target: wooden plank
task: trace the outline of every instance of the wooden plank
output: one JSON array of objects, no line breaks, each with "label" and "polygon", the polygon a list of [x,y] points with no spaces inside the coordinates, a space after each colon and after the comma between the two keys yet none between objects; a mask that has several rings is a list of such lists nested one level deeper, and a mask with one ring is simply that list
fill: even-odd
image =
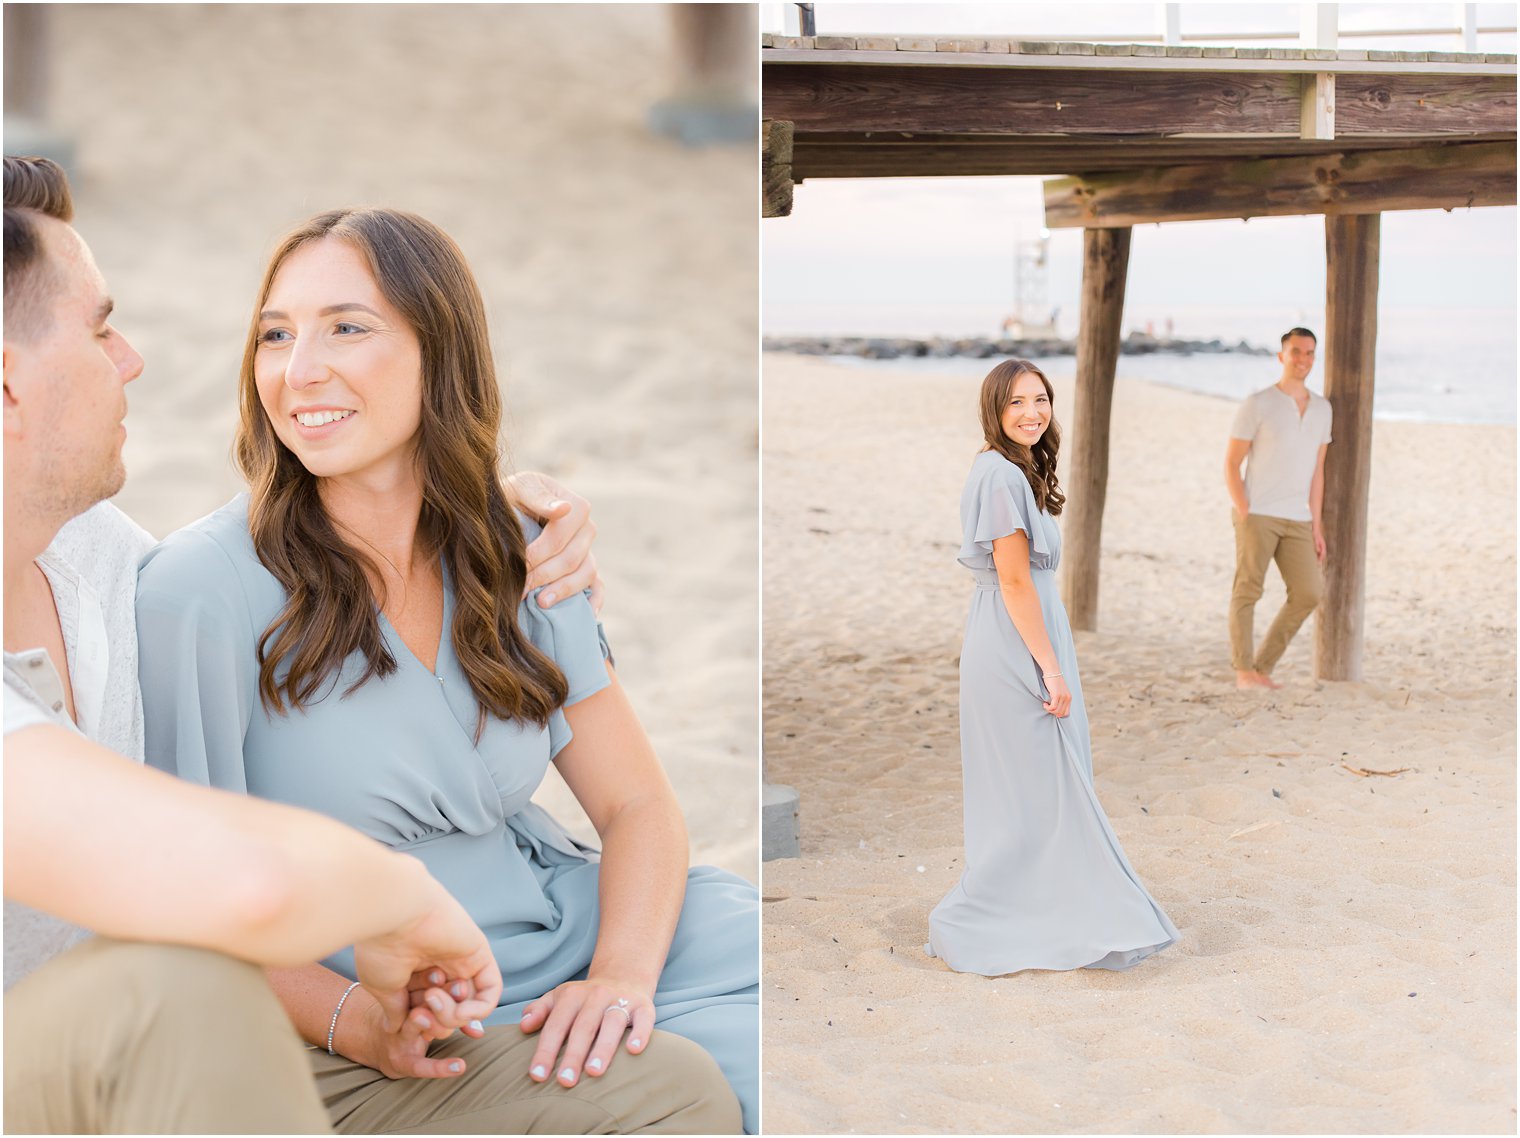
[{"label": "wooden plank", "polygon": [[1316,619],[1314,653],[1316,677],[1329,680],[1361,681],[1362,675],[1366,540],[1370,479],[1380,237],[1380,217],[1376,215],[1326,217],[1327,303],[1324,355],[1325,393],[1333,408],[1333,441],[1327,452],[1322,521],[1326,539],[1325,587]]},{"label": "wooden plank", "polygon": [[815,36],[814,41],[814,50],[857,50],[857,41],[855,37],[836,36]]},{"label": "wooden plank", "polygon": [[1332,74],[1319,74],[1301,76],[1303,84],[1300,134],[1302,138],[1316,140],[1327,140],[1335,138],[1335,91],[1336,77]]},{"label": "wooden plank", "polygon": [[1084,235],[1084,256],[1076,362],[1076,390],[1069,430],[1070,457],[1063,522],[1063,596],[1072,628],[1090,631],[1097,627],[1102,518],[1106,493],[1112,396],[1119,350],[1131,231],[1127,229],[1090,229]]},{"label": "wooden plank", "polygon": [[935,37],[907,36],[897,38],[897,51],[914,51],[933,52],[937,50]]},{"label": "wooden plank", "polygon": [[794,184],[792,158],[794,131],[793,124],[785,121],[767,120],[762,123],[762,217],[782,217],[791,214]]},{"label": "wooden plank", "polygon": [[1495,130],[1514,131],[1516,127],[1516,84],[1511,78],[1470,76],[1455,84],[1435,76],[1413,75],[1343,75],[1338,78],[1336,97],[1336,126],[1342,136],[1397,133],[1412,134],[1468,134]]},{"label": "wooden plank", "polygon": [[896,38],[897,59],[883,58],[883,49],[864,49],[858,36],[856,50],[818,50],[810,40],[804,50],[772,49],[763,54],[766,67],[784,63],[846,64],[860,66],[894,62],[924,67],[954,66],[988,68],[1055,67],[1065,70],[1119,70],[1184,72],[1217,71],[1227,73],[1348,73],[1416,75],[1438,75],[1457,78],[1478,75],[1516,77],[1514,56],[1472,57],[1461,63],[1428,60],[1429,53],[1415,53],[1427,57],[1425,62],[1367,62],[1365,52],[1336,52],[1334,59],[1311,57],[1308,49],[1300,49],[1293,59],[1269,58],[1270,49],[1235,48],[1233,55],[1211,55],[1206,47],[1200,56],[1171,57],[1162,45],[1133,44],[1129,55],[1100,54],[1097,44],[1086,54],[1059,54],[1057,43],[1011,41],[1010,53],[941,50],[938,44],[956,41],[933,39],[919,41],[930,46],[910,50],[900,47],[909,37]]},{"label": "wooden plank", "polygon": [[1197,134],[1298,133],[1300,112],[1299,81],[1291,74],[1144,73],[1088,71],[940,68],[883,65],[866,68],[835,64],[809,65],[766,64],[762,97],[766,116],[795,122],[799,130],[1046,134]]},{"label": "wooden plank", "polygon": [[858,36],[857,41],[857,49],[864,51],[897,51],[898,43],[895,37],[889,36]]},{"label": "wooden plank", "polygon": [[[1069,176],[1076,170],[1090,176],[1110,171],[1139,170],[1172,165],[1191,166],[1228,160],[1355,153],[1409,148],[1408,138],[1337,139],[1328,141],[1300,140],[1296,135],[1270,138],[1210,138],[1016,137],[985,135],[905,135],[899,134],[841,135],[810,133],[795,138],[793,149],[794,179],[1014,175],[1037,176]],[[1485,136],[1485,141],[1504,142],[1513,153],[1514,136]],[[1476,145],[1465,141],[1439,145]]]},{"label": "wooden plank", "polygon": [[1044,185],[1046,225],[1052,228],[1126,227],[1149,222],[1311,214],[1368,214],[1391,210],[1516,204],[1516,154],[1509,143],[1469,143],[1395,150],[1225,162],[1124,171],[1049,181]]}]

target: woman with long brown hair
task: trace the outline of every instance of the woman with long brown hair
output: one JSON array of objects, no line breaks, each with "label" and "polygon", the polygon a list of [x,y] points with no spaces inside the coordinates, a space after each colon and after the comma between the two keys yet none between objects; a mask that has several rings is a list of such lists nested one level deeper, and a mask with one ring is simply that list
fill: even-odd
[{"label": "woman with long brown hair", "polygon": [[[367,209],[321,213],[285,237],[266,269],[243,359],[237,458],[251,491],[165,541],[145,563],[137,591],[148,760],[200,782],[310,806],[422,859],[486,931],[506,979],[505,1003],[483,1023],[457,1023],[453,993],[419,984],[415,1014],[398,1034],[378,1026],[343,954],[271,979],[314,1054],[319,1083],[348,1099],[384,1093],[387,1078],[449,1076],[496,1061],[471,1046],[504,1033],[537,1035],[536,1047],[510,1073],[540,1100],[655,1070],[675,1057],[699,1084],[712,1055],[754,1124],[758,1034],[758,899],[752,884],[707,866],[688,870],[686,831],[672,790],[619,684],[588,597],[577,594],[546,608],[526,588],[525,549],[534,527],[511,507],[498,474],[500,403],[481,296],[458,246],[431,222],[397,210]],[[600,859],[530,800],[552,760],[600,835]],[[666,1120],[669,1129],[732,1127],[718,1111]]]},{"label": "woman with long brown hair", "polygon": [[1062,541],[1054,519],[1066,503],[1056,476],[1060,434],[1052,413],[1054,390],[1042,372],[1026,360],[1008,360],[991,369],[981,388],[980,415],[984,444],[971,469],[961,500],[963,542],[957,560],[972,572],[976,583],[960,661],[960,709],[966,865],[959,882],[931,913],[929,951],[955,970],[995,976],[1027,969],[1124,968],[1173,943],[1178,933],[1131,868],[1094,791],[1089,733],[1071,629],[1055,585]]}]

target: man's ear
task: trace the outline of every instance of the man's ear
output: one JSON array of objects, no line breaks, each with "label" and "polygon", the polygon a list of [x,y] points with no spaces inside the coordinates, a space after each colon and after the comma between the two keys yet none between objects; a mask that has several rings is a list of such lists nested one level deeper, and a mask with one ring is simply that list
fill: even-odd
[{"label": "man's ear", "polygon": [[17,396],[19,381],[20,364],[17,347],[9,342],[5,342],[3,347],[4,399],[4,435],[6,439],[22,437],[23,431],[23,420],[21,403]]}]

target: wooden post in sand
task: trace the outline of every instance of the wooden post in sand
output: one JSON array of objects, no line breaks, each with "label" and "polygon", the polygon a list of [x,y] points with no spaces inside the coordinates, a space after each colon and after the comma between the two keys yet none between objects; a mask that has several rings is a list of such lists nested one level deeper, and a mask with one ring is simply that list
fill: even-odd
[{"label": "wooden post in sand", "polygon": [[1333,408],[1333,441],[1327,450],[1322,520],[1328,552],[1325,567],[1325,586],[1316,619],[1314,663],[1316,676],[1320,679],[1361,681],[1365,590],[1365,554],[1370,478],[1380,231],[1380,214],[1326,216],[1327,300],[1323,372],[1325,393]]},{"label": "wooden post in sand", "polygon": [[1077,338],[1075,403],[1068,424],[1069,467],[1064,487],[1067,503],[1063,518],[1065,571],[1062,590],[1071,625],[1074,629],[1095,630],[1097,621],[1101,528],[1108,469],[1110,416],[1119,345],[1131,232],[1129,228],[1085,228],[1080,321]]}]

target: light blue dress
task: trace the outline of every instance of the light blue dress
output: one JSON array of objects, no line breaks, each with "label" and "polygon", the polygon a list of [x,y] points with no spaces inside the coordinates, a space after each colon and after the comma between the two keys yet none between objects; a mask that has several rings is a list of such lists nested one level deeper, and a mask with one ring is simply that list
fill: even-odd
[{"label": "light blue dress", "polygon": [[[975,587],[960,662],[960,721],[963,774],[965,867],[960,881],[930,914],[930,952],[955,970],[993,976],[1029,969],[1126,968],[1173,943],[1178,931],[1145,889],[1127,859],[1095,794],[1088,725],[1070,625],[1056,587],[1061,535],[1052,516],[1037,509],[1033,492],[1021,469],[994,451],[977,456],[961,499],[963,542],[957,559],[973,573]],[[992,554],[994,540],[1022,530],[1029,540],[1031,577],[1040,600],[1044,624],[1073,698],[1069,716],[1060,719],[1043,710],[1048,695],[1039,667],[1017,631],[1002,601]]]},{"label": "light blue dress", "polygon": [[[491,718],[476,743],[477,705],[447,634],[441,640],[435,674],[415,657],[382,615],[380,624],[398,670],[343,694],[364,669],[362,654],[353,654],[322,698],[284,716],[267,713],[257,691],[256,643],[287,599],[286,591],[258,560],[248,531],[246,494],[171,536],[149,553],[139,575],[137,612],[148,763],[197,782],[308,808],[336,818],[372,838],[420,858],[486,932],[505,980],[503,1004],[487,1023],[518,1023],[524,1005],[566,980],[584,978],[598,931],[598,862],[596,852],[578,843],[530,797],[571,732],[563,714],[555,711],[547,728]],[[713,1054],[741,1100],[747,1131],[756,1126],[758,1085],[758,895],[753,884],[711,866],[691,869],[682,913],[655,997],[658,1027],[692,1039]],[[523,629],[566,673],[572,705],[609,685],[599,625],[587,599],[577,595],[545,611],[530,599],[518,608]],[[352,953],[347,949],[322,963],[352,978]],[[444,628],[451,626],[455,596],[445,575]]]}]

